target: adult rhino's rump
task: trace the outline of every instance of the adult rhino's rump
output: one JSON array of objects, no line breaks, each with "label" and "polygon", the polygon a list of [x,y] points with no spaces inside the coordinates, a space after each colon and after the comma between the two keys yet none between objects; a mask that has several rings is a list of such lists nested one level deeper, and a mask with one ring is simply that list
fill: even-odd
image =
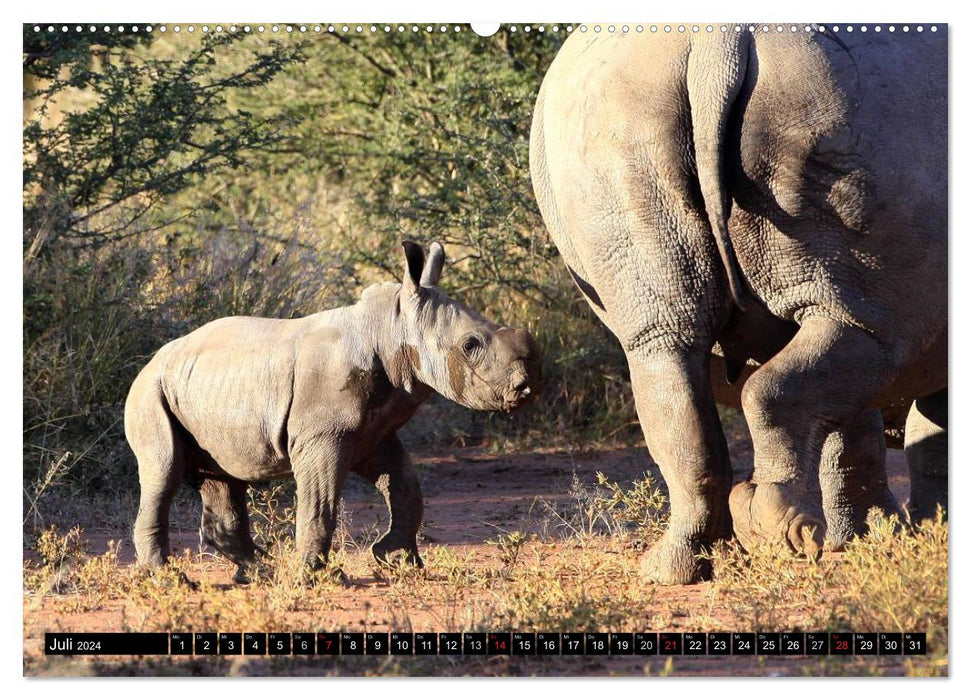
[{"label": "adult rhino's rump", "polygon": [[[935,406],[915,413],[913,434],[933,437],[909,443],[909,455],[934,454],[933,458],[911,460],[918,518],[947,497],[939,446],[947,437],[940,408],[947,382],[947,67],[946,28],[910,34],[772,30],[758,25],[701,32],[577,34],[568,39],[546,75],[535,109],[529,154],[534,190],[551,235],[582,292],[626,350],[641,427],[670,489],[672,510],[668,533],[644,558],[646,576],[664,582],[689,582],[709,575],[709,565],[697,556],[713,540],[734,531],[745,544],[759,538],[782,539],[798,551],[816,554],[826,536],[835,547],[863,529],[869,507],[896,508],[886,484],[880,407],[921,401]],[[761,365],[745,382],[740,398],[756,449],[753,481],[735,486],[709,379],[710,352],[717,341],[733,379],[750,359]]]}]

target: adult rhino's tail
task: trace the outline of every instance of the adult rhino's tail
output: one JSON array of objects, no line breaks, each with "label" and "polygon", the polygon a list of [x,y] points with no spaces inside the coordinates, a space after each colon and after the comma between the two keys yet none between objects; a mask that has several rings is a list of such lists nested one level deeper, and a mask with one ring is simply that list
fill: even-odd
[{"label": "adult rhino's tail", "polygon": [[728,230],[729,205],[726,178],[724,144],[730,113],[745,79],[751,38],[748,31],[733,32],[734,27],[729,27],[727,32],[711,35],[700,35],[693,37],[687,67],[687,86],[692,120],[694,146],[699,184],[711,228],[728,280],[731,295],[736,305],[744,310],[748,293]]}]

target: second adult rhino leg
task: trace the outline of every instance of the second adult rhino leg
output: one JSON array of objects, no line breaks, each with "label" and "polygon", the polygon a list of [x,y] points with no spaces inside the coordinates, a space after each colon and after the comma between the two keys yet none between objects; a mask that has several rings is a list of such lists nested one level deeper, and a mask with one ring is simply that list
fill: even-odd
[{"label": "second adult rhino leg", "polygon": [[905,430],[905,447],[911,482],[911,493],[908,507],[914,524],[934,517],[938,506],[948,509],[948,390],[943,390],[915,401],[908,415]]},{"label": "second adult rhino leg", "polygon": [[387,532],[372,545],[371,552],[377,562],[386,562],[390,553],[400,550],[404,552],[408,561],[420,567],[424,565],[419,555],[417,543],[417,533],[422,521],[423,503],[420,485],[408,453],[396,435],[391,435],[384,438],[377,446],[373,457],[359,469],[359,473],[374,484],[384,497],[389,511],[390,523]]},{"label": "second adult rhino leg", "polygon": [[743,411],[752,434],[754,450],[754,473],[751,481],[738,484],[733,490],[730,501],[735,532],[743,546],[750,547],[760,540],[785,542],[793,549],[813,557],[820,555],[826,528],[819,482],[819,469],[827,439],[836,430],[846,430],[895,375],[890,352],[868,332],[821,317],[809,317],[786,347],[753,374],[742,391]]},{"label": "second adult rhino leg", "polygon": [[886,443],[883,427],[883,418],[879,410],[867,410],[828,435],[823,446],[819,477],[823,507],[827,528],[825,545],[829,549],[838,549],[855,536],[863,536],[867,530],[866,517],[871,508],[877,507],[886,514],[900,514],[900,508],[887,483],[886,464]]}]

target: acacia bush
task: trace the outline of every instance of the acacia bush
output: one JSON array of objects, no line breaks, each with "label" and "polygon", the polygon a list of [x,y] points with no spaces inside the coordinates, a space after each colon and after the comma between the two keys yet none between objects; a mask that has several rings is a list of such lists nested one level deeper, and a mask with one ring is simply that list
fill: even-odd
[{"label": "acacia bush", "polygon": [[[148,355],[190,325],[223,314],[216,304],[191,304],[204,291],[238,288],[256,258],[235,269],[234,279],[214,278],[198,265],[210,256],[193,256],[178,225],[192,226],[196,207],[172,204],[177,194],[202,185],[207,177],[243,164],[248,154],[284,140],[284,123],[278,113],[249,114],[231,105],[232,96],[260,89],[301,56],[300,46],[276,44],[244,49],[240,39],[226,35],[206,37],[174,57],[155,56],[150,35],[34,32],[28,24],[24,28],[23,232],[24,308],[24,472],[29,513],[36,518],[41,512],[39,500],[55,484],[67,481],[74,488],[101,490],[120,476],[116,467],[130,464],[123,449],[122,412],[127,387]],[[195,295],[172,269],[185,273],[188,260],[197,286]]]}]

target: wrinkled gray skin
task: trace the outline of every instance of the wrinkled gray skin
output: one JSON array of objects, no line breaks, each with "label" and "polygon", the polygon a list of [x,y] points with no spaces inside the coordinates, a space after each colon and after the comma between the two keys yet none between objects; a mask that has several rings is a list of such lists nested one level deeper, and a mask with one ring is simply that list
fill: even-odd
[{"label": "wrinkled gray skin", "polygon": [[[903,515],[887,483],[886,448],[904,449],[909,445],[915,446],[907,452],[912,484],[908,515],[915,523],[934,516],[938,504],[946,507],[947,497],[947,404],[947,390],[935,396],[933,405],[943,407],[943,411],[935,417],[940,423],[924,419],[917,406],[926,404],[927,398],[917,402],[891,403],[867,415],[866,419],[873,422],[857,431],[852,443],[846,442],[842,433],[831,434],[824,448],[820,471],[822,507],[826,525],[824,549],[839,550],[853,537],[866,534],[868,529],[866,518],[870,508],[877,507],[886,514]],[[717,346],[710,365],[712,392],[717,404],[741,409],[744,383],[759,365],[753,361],[743,369],[735,382],[729,384],[727,377],[731,371]],[[905,440],[905,425],[911,420]]]},{"label": "wrinkled gray skin", "polygon": [[168,514],[173,495],[183,479],[199,488],[203,503],[201,538],[238,565],[237,581],[245,581],[245,569],[256,562],[256,548],[250,534],[246,503],[247,483],[293,477],[297,483],[296,549],[308,566],[319,569],[326,561],[335,525],[339,493],[348,473],[354,471],[373,483],[386,497],[391,519],[389,531],[372,546],[373,556],[383,562],[391,551],[403,550],[411,562],[421,565],[415,536],[422,517],[422,496],[412,464],[396,432],[435,391],[469,409],[511,412],[540,391],[539,349],[527,331],[500,327],[436,289],[444,261],[443,247],[433,243],[428,260],[417,244],[404,242],[406,265],[402,284],[386,283],[368,287],[357,304],[291,320],[238,317],[220,319],[164,346],[138,375],[130,390],[125,409],[125,433],[138,461],[141,497],[133,535],[140,564],[160,566],[169,555]]},{"label": "wrinkled gray skin", "polygon": [[[918,519],[946,500],[947,276],[946,33],[903,35],[738,32],[573,34],[547,72],[535,109],[529,152],[534,189],[546,224],[574,279],[598,315],[623,344],[644,437],[670,488],[671,520],[667,533],[641,562],[645,577],[663,583],[689,583],[711,575],[708,562],[698,557],[713,540],[735,533],[743,544],[772,539],[815,557],[826,533],[837,545],[860,530],[869,506],[894,507],[886,484],[879,408],[915,404],[907,423],[907,443],[915,494],[911,504]],[[742,385],[740,401],[755,444],[752,480],[735,486],[710,380],[711,352],[716,341],[724,351],[728,377],[737,379],[750,359],[760,363]]]}]

